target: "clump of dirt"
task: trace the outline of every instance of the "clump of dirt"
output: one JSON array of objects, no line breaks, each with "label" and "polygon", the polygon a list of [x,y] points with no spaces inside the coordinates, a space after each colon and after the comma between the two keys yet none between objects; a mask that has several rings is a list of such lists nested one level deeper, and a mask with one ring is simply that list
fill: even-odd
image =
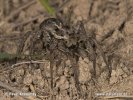
[{"label": "clump of dirt", "polygon": [[[1,67],[0,74],[0,88],[1,86],[0,94],[2,99],[5,100],[11,99],[12,100],[17,99],[50,100],[92,100],[125,99],[133,99],[132,95],[133,95],[132,85],[133,65],[133,40],[132,21],[133,5],[132,0],[115,0],[71,0],[63,0],[49,1],[50,5],[54,7],[56,11],[56,17],[49,16],[46,11],[38,1],[32,0],[27,1],[25,0],[6,0],[8,1],[0,0],[1,4],[3,4],[0,9],[0,69]],[[12,93],[34,93],[29,96],[15,95]],[[6,57],[6,59],[2,59]]]}]

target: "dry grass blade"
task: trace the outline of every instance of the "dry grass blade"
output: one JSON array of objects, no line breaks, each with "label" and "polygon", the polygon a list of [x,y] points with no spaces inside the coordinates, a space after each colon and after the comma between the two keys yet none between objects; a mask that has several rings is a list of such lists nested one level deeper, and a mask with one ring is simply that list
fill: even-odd
[{"label": "dry grass blade", "polygon": [[39,0],[40,2],[43,6],[48,12],[50,14],[54,16],[55,16],[55,9],[50,6],[48,2],[48,0]]}]

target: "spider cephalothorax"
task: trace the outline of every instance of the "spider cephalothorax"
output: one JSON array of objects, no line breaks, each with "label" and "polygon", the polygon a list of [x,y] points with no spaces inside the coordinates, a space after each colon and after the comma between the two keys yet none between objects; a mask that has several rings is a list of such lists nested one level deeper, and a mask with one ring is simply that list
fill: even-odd
[{"label": "spider cephalothorax", "polygon": [[49,18],[45,20],[40,24],[40,30],[43,31],[47,32],[52,36],[54,36],[54,38],[61,39],[68,39],[68,37],[66,33],[65,35],[65,31],[63,27],[64,27],[63,23],[58,19],[54,18]]}]

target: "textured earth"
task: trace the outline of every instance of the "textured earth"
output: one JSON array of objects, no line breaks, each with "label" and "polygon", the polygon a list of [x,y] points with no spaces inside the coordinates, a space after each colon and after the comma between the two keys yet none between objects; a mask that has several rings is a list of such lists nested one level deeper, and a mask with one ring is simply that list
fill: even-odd
[{"label": "textured earth", "polygon": [[[32,51],[38,55],[42,55],[44,52],[41,44],[42,40],[38,39],[34,39],[39,35],[35,35],[38,33],[40,24],[46,19],[53,17],[60,19],[63,23],[69,27],[70,33],[75,32],[78,26],[78,22],[82,21],[85,28],[86,33],[90,35],[90,34],[95,35],[95,39],[101,47],[102,52],[99,49],[96,49],[96,73],[95,78],[93,78],[94,68],[93,62],[89,58],[94,56],[91,51],[89,57],[86,56],[82,57],[79,56],[78,62],[73,64],[70,58],[68,58],[62,54],[57,53],[55,56],[54,63],[52,63],[53,67],[53,88],[51,88],[51,68],[50,70],[51,61],[50,63],[51,56],[47,60],[45,56],[33,59],[31,58],[16,59],[2,60],[2,55],[0,54],[0,100],[66,100],[128,100],[133,100],[133,38],[133,0],[54,0],[49,0],[50,5],[55,8],[56,12],[56,16],[52,16],[48,14],[48,13],[40,3],[39,0],[0,0],[0,53],[16,54],[19,53],[27,55]],[[111,69],[111,75],[112,76],[108,77],[108,71],[107,66],[102,56],[101,56],[103,52],[107,59]],[[78,73],[78,77],[79,85],[81,90],[78,94],[77,83],[73,74],[77,71]],[[78,69],[73,70],[74,64],[78,65]],[[25,95],[21,93],[29,93],[29,97]],[[34,45],[32,45],[32,39],[35,40]],[[75,44],[75,40],[69,43]],[[30,35],[25,34],[30,31]],[[61,59],[56,59],[56,57]],[[23,45],[20,43],[23,42]],[[65,50],[67,51],[67,47]],[[82,34],[81,35],[82,40]]]}]

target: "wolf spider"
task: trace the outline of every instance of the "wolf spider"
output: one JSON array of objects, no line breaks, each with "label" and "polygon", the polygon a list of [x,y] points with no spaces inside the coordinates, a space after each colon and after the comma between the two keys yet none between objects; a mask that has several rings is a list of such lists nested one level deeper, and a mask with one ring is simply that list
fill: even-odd
[{"label": "wolf spider", "polygon": [[[102,49],[98,43],[95,36],[94,32],[90,33],[87,33],[85,29],[82,21],[78,22],[78,24],[76,25],[71,26],[65,25],[58,19],[56,18],[50,18],[46,19],[40,24],[39,29],[36,33],[35,31],[31,40],[30,51],[31,54],[33,54],[38,51],[38,52],[43,51],[45,54],[46,59],[50,60],[51,79],[51,88],[53,88],[53,61],[54,63],[56,58],[57,59],[61,60],[61,55],[62,53],[66,55],[70,59],[72,66],[74,74],[77,90],[80,91],[79,79],[78,78],[79,74],[78,69],[78,63],[79,57],[88,57],[93,63],[93,73],[92,78],[96,78],[96,50],[98,49],[104,61],[105,62],[109,72],[109,78],[111,74],[111,71],[108,62]],[[41,44],[41,47],[37,46],[36,48],[36,45],[40,45]],[[39,42],[40,44],[38,44]],[[41,50],[39,51],[37,50]]]}]

